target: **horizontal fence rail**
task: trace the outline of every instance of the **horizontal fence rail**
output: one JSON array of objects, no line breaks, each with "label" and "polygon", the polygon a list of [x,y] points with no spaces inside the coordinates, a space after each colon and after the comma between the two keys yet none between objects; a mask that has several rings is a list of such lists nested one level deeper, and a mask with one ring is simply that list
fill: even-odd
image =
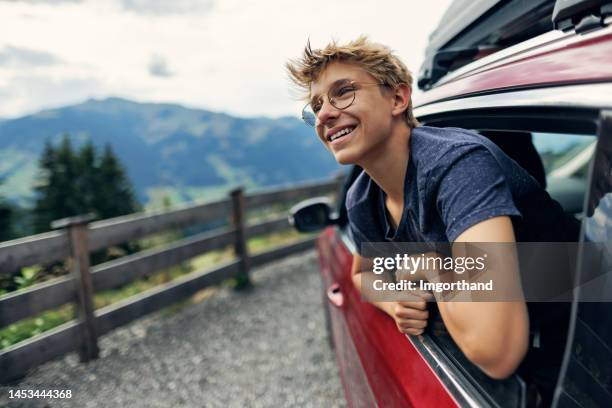
[{"label": "horizontal fence rail", "polygon": [[296,188],[286,189],[277,189],[256,193],[245,197],[246,208],[251,209],[273,204],[290,202],[305,197],[311,197],[330,194],[337,193],[340,186],[338,180],[334,181],[321,183],[308,183]]},{"label": "horizontal fence rail", "polygon": [[5,242],[0,244],[0,272],[11,272],[25,266],[60,260],[66,258],[69,254],[69,244],[68,237],[65,231],[54,231]]},{"label": "horizontal fence rail", "polygon": [[[234,230],[218,229],[211,232],[203,233],[181,240],[161,249],[154,248],[98,265],[92,268],[93,287],[97,291],[119,287],[143,276],[181,263],[202,253],[229,245],[234,241]],[[74,277],[62,277],[0,298],[0,328],[20,320],[63,305],[74,300]],[[251,237],[289,229],[288,217],[281,217],[252,225],[247,227],[247,237]]]},{"label": "horizontal fence rail", "polygon": [[117,244],[174,228],[180,228],[228,217],[231,204],[228,199],[203,204],[190,206],[170,212],[164,212],[150,215],[144,214],[130,215],[102,221],[95,222],[90,225],[90,244],[93,251]]},{"label": "horizontal fence rail", "polygon": [[[248,269],[314,247],[314,238],[309,238],[253,255],[249,255],[246,244],[248,238],[284,231],[290,228],[286,214],[249,224],[245,220],[244,212],[276,204],[290,205],[303,198],[338,193],[343,179],[337,178],[332,181],[305,184],[292,189],[274,189],[244,196],[241,190],[234,191],[231,198],[212,202],[188,205],[174,210],[147,214],[139,213],[91,223],[85,226],[86,249],[90,252],[171,229],[189,227],[195,224],[226,219],[231,225],[194,235],[161,247],[142,251],[94,266],[81,279],[76,272],[0,297],[0,328],[72,302],[77,302],[78,318],[46,332],[10,347],[0,352],[0,382],[4,383],[22,377],[30,369],[50,359],[75,350],[79,351],[83,362],[96,356],[85,356],[81,350],[93,347],[97,351],[97,337],[146,314],[177,302],[205,288],[230,278],[238,278],[245,273],[248,284]],[[234,245],[235,259],[210,269],[194,272],[140,294],[95,311],[89,318],[81,312],[83,296],[92,296],[93,292],[120,287],[137,279],[182,263],[212,250],[226,248]],[[0,272],[13,271],[24,266],[47,263],[71,258],[70,229],[82,224],[86,217],[79,217],[78,225],[71,220],[61,221],[69,228],[10,241],[0,244]],[[84,278],[91,283],[90,295],[80,289]],[[91,297],[84,302],[93,303]]]},{"label": "horizontal fence rail", "polygon": [[[230,216],[231,203],[229,198],[217,201],[200,204],[194,204],[171,211],[148,213],[138,213],[94,222],[89,225],[90,231],[90,247],[92,251],[105,248],[117,244],[174,228],[179,228]],[[25,266],[51,262],[65,259],[69,254],[69,241],[65,231],[50,232],[0,243],[0,272],[11,272]],[[288,190],[276,189],[245,196],[245,204],[248,210],[307,197],[336,193],[340,185],[338,180],[316,183],[308,183]]]}]

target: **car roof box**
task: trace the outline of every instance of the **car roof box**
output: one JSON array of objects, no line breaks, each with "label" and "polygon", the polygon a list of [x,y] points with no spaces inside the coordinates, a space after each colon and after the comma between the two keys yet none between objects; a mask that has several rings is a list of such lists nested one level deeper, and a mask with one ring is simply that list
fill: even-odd
[{"label": "car roof box", "polygon": [[420,89],[429,89],[445,74],[478,58],[536,36],[553,29],[551,18],[555,4],[555,0],[455,0],[446,11],[436,29],[431,33],[424,62],[419,71],[418,84]]}]

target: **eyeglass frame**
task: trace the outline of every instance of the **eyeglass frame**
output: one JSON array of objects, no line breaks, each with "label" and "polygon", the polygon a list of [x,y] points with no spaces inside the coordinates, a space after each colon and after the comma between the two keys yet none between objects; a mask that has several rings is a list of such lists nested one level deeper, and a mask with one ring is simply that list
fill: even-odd
[{"label": "eyeglass frame", "polygon": [[[359,85],[360,86],[368,85],[373,86],[373,85],[380,86],[387,86],[387,84],[383,82],[376,82],[378,83],[355,81],[350,81],[347,83],[341,83],[336,86],[331,86],[326,95],[330,104],[335,108],[339,110],[344,110],[352,106],[355,101],[356,97],[356,91],[362,88],[357,88],[353,90],[353,97],[351,101],[346,107],[340,108],[335,105],[333,101],[334,98],[331,98],[329,94],[330,92],[338,87]],[[306,104],[303,108],[301,117],[304,123],[313,128],[316,127],[318,112],[316,112],[311,108],[314,118],[312,123],[307,120],[305,113],[308,107],[311,106],[312,101]]]}]

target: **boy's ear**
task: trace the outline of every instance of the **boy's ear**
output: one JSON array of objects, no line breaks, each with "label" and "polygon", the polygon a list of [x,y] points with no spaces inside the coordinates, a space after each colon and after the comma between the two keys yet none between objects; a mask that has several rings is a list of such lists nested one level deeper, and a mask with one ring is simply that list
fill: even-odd
[{"label": "boy's ear", "polygon": [[411,86],[402,83],[395,87],[394,94],[394,105],[392,113],[394,115],[401,115],[409,107],[411,99]]}]

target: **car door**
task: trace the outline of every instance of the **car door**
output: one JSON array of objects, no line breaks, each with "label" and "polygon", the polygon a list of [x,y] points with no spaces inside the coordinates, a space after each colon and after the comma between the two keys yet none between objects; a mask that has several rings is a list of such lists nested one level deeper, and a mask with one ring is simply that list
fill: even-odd
[{"label": "car door", "polygon": [[338,367],[348,405],[352,407],[361,407],[376,406],[376,399],[370,386],[362,364],[352,338],[346,317],[347,313],[346,295],[349,288],[345,272],[350,270],[352,260],[350,252],[342,243],[335,227],[328,227],[319,237],[317,241],[317,247],[321,269],[321,274],[323,290],[323,299],[328,327],[328,335],[332,336],[332,344],[335,350]]},{"label": "car door", "polygon": [[403,407],[418,406],[455,407],[465,402],[460,393],[457,398],[450,394],[447,385],[442,382],[430,362],[426,360],[409,337],[399,332],[391,319],[377,308],[362,300],[361,296],[352,283],[351,272],[353,245],[344,226],[328,229],[320,236],[317,246],[321,259],[323,282],[330,309],[330,315],[336,353],[348,404],[355,407]]}]

